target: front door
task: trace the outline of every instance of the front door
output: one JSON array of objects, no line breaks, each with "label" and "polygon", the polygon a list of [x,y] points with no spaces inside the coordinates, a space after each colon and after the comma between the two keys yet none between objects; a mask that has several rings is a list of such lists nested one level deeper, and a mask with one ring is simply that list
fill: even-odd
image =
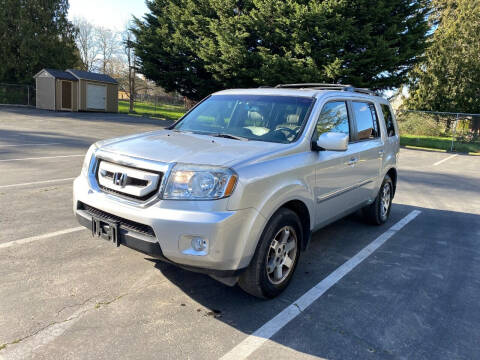
[{"label": "front door", "polygon": [[[349,210],[359,204],[360,200],[358,194],[355,190],[361,180],[361,176],[357,170],[356,165],[357,155],[349,143],[349,148],[345,151],[319,151],[316,168],[315,192],[316,210],[316,227],[320,226],[332,219],[341,215]],[[334,100],[325,104],[322,110],[318,120],[314,137],[314,142],[321,133],[328,132],[338,132],[348,134],[351,138],[351,123],[346,100]]]},{"label": "front door", "polygon": [[72,83],[69,81],[62,81],[62,103],[61,105],[62,109],[66,109],[71,110],[72,108]]}]

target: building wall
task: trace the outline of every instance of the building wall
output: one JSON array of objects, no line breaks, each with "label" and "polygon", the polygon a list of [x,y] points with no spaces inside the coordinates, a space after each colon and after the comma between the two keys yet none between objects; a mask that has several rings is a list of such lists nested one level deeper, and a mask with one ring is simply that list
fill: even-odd
[{"label": "building wall", "polygon": [[55,80],[52,76],[45,72],[41,73],[36,79],[36,108],[42,109],[55,110]]},{"label": "building wall", "polygon": [[112,112],[117,113],[118,111],[118,84],[108,84],[107,87],[107,100],[106,98],[107,104],[107,112]]},{"label": "building wall", "polygon": [[86,111],[86,81],[84,80],[80,80],[78,81],[79,85],[78,103],[79,105],[78,110],[81,111]]},{"label": "building wall", "polygon": [[56,97],[55,95],[56,101],[55,106],[55,110],[60,111],[61,109],[62,96],[61,87],[61,80],[57,79],[56,79],[55,83],[55,87]]}]

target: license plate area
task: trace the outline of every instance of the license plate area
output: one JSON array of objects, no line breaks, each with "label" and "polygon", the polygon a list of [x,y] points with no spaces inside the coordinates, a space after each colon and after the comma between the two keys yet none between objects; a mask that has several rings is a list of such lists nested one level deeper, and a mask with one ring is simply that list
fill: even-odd
[{"label": "license plate area", "polygon": [[120,244],[118,234],[118,223],[103,220],[103,219],[92,217],[92,236],[97,237],[110,241],[117,246],[121,245]]}]

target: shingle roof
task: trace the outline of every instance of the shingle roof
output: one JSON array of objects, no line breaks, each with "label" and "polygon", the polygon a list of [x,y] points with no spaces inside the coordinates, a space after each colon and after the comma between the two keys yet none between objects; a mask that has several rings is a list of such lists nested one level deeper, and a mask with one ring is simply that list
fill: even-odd
[{"label": "shingle roof", "polygon": [[96,81],[102,82],[109,83],[117,84],[118,82],[110,76],[103,74],[91,72],[79,70],[67,69],[67,73],[68,72],[72,74],[77,78],[80,79]]},{"label": "shingle roof", "polygon": [[76,79],[71,73],[64,71],[53,69],[43,69],[53,76],[58,79],[62,79],[66,80],[77,81],[77,77]]}]

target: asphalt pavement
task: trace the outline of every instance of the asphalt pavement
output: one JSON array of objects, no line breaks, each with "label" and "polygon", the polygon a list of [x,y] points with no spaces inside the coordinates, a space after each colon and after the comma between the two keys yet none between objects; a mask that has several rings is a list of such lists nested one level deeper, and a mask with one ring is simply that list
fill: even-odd
[{"label": "asphalt pavement", "polygon": [[[38,110],[0,107],[0,359],[211,359],[225,357],[260,359],[475,359],[480,353],[480,185],[480,157],[406,149],[401,149],[398,187],[388,224],[377,227],[365,224],[359,214],[354,214],[315,233],[308,252],[303,253],[291,285],[281,296],[273,300],[263,301],[245,294],[237,287],[227,287],[204,275],[192,273],[155,260],[122,246],[117,248],[105,241],[92,238],[88,231],[80,229],[72,211],[72,181],[79,173],[85,152],[93,141],[158,129],[171,123],[164,121],[118,114],[58,113]],[[255,336],[262,327],[294,304],[311,289],[322,284],[377,239],[384,240],[378,248],[330,285],[326,291],[265,338]],[[397,230],[391,231],[414,211],[417,216]]]}]

